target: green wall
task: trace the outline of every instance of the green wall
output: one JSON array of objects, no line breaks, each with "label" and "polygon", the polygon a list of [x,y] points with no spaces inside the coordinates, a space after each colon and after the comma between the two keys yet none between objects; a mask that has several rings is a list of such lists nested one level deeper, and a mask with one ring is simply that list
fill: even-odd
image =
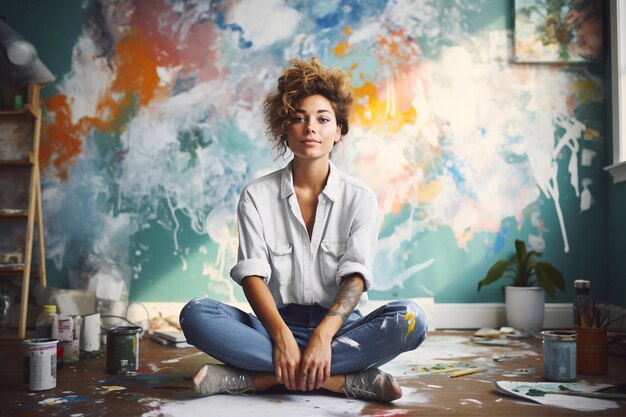
[{"label": "green wall", "polygon": [[[44,136],[44,146],[69,143],[80,149],[76,154],[65,154],[61,145],[47,163],[43,179],[49,282],[58,287],[84,285],[85,276],[111,265],[130,284],[130,300],[183,301],[204,294],[227,300],[243,300],[242,291],[227,278],[234,260],[232,215],[240,188],[248,181],[283,164],[281,160],[271,162],[269,145],[264,141],[260,104],[290,56],[316,54],[327,64],[350,70],[364,108],[376,114],[384,113],[389,71],[397,77],[396,95],[401,98],[396,115],[370,122],[362,118],[355,122],[338,165],[374,186],[382,203],[391,190],[408,190],[384,207],[379,249],[384,252],[374,270],[380,286],[371,293],[372,298],[433,296],[442,303],[502,301],[499,284],[476,292],[476,284],[496,260],[511,256],[514,239],[540,235],[545,248],[543,259],[553,263],[566,277],[567,291],[548,301],[571,302],[573,280],[591,279],[596,296],[624,305],[626,259],[625,228],[626,187],[611,185],[604,170],[611,133],[607,123],[606,90],[606,64],[512,64],[505,56],[491,57],[508,51],[504,39],[513,32],[513,1],[457,2],[414,2],[415,7],[393,14],[391,1],[344,2],[352,7],[341,8],[334,2],[320,2],[317,6],[288,0],[275,14],[297,11],[308,16],[291,35],[266,41],[267,33],[226,12],[240,2],[211,2],[211,10],[190,23],[198,32],[183,33],[180,15],[166,1],[131,1],[133,19],[125,22],[110,1],[69,1],[54,6],[43,0],[28,0],[0,5],[0,12],[11,26],[35,44],[42,60],[58,78],[42,92],[46,97],[74,97],[66,110],[70,117],[83,113],[77,104],[101,83],[110,83],[98,92],[116,105],[84,114],[83,126],[66,122],[79,131],[76,138]],[[588,167],[577,161],[578,182],[590,180],[592,207],[583,211],[568,168],[574,154],[566,148],[554,159],[559,172],[555,179],[569,245],[566,253],[554,199],[543,193],[527,146],[562,135],[563,128],[537,133],[542,111],[532,110],[551,101],[558,104],[572,99],[571,117],[592,134],[575,142],[596,155]],[[455,101],[464,102],[468,95],[477,95],[488,114],[475,113],[475,127],[459,135],[448,130],[462,112],[472,113],[473,107],[454,108]],[[476,155],[468,152],[467,141],[477,140],[474,147],[488,152],[494,147],[486,141],[505,136],[504,144],[492,156],[496,171],[475,161]],[[431,126],[440,132],[435,145],[425,147],[424,130],[415,130],[423,113],[432,115]],[[92,59],[99,67],[71,56],[77,45],[87,39],[97,44]],[[361,30],[380,17],[381,31],[346,44],[346,34]],[[184,68],[168,86],[166,77],[150,85],[156,70]],[[463,207],[470,207],[481,220],[460,231]],[[478,72],[477,78],[462,79],[463,89],[454,87],[455,72]],[[395,148],[402,150],[385,164],[368,163]],[[414,76],[426,90],[426,102],[410,108],[418,99]],[[403,271],[432,260],[429,267],[396,281]],[[61,110],[48,102],[45,109],[52,124]],[[489,195],[479,196],[492,178],[501,178]],[[408,186],[420,171],[419,196]],[[176,100],[186,113],[179,115],[168,105]],[[193,91],[203,91],[204,100],[192,104]],[[415,177],[394,172],[395,166],[405,166]],[[496,208],[509,204],[518,207],[505,214]],[[468,56],[468,69],[454,61]],[[490,222],[481,214],[492,210],[496,213]],[[160,132],[172,130],[173,138],[161,138]],[[158,16],[173,26],[158,27]],[[377,101],[364,91],[378,91]],[[563,90],[553,90],[556,83],[564,83]],[[94,17],[110,16],[105,24]],[[386,48],[386,38],[398,48]],[[111,111],[119,111],[114,120],[108,118]],[[349,50],[340,54],[338,44]],[[445,199],[459,199],[443,206]],[[535,76],[535,84],[523,84]]]},{"label": "green wall", "polygon": [[626,307],[626,183],[611,184],[608,187],[608,221],[611,226],[608,233],[609,249],[608,259],[609,265],[608,277],[609,285],[608,300],[610,303]]},{"label": "green wall", "polygon": [[[609,226],[607,233],[608,250],[607,259],[608,269],[607,273],[608,289],[606,301],[626,308],[626,182],[614,183],[611,175],[607,171],[607,221]],[[613,156],[612,111],[607,113],[607,158],[607,165],[613,164]],[[605,66],[605,77],[609,91],[612,91],[612,70],[610,57],[606,57]],[[610,41],[609,19],[607,14],[604,21],[605,25],[604,37]]]}]

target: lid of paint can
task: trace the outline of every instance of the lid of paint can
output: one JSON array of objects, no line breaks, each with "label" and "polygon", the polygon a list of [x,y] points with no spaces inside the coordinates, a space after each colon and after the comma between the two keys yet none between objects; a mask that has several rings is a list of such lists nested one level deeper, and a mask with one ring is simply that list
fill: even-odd
[{"label": "lid of paint can", "polygon": [[126,335],[130,335],[135,334],[141,331],[141,327],[135,326],[118,326],[120,327],[111,328],[107,329],[108,332],[112,334]]},{"label": "lid of paint can", "polygon": [[56,345],[59,341],[58,339],[52,338],[35,338],[31,339],[27,339],[23,341],[23,344],[31,346],[45,346]]},{"label": "lid of paint can", "polygon": [[574,283],[574,287],[577,288],[590,288],[590,281],[588,280],[575,280]]},{"label": "lid of paint can", "polygon": [[577,332],[574,330],[554,330],[552,331],[542,331],[543,339],[546,340],[567,341],[575,341],[577,337]]}]

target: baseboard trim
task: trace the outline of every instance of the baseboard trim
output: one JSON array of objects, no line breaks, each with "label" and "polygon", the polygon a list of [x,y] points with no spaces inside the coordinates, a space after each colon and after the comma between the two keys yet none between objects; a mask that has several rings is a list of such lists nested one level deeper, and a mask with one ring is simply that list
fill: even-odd
[{"label": "baseboard trim", "polygon": [[[418,298],[414,299],[424,310],[429,320],[429,329],[475,329],[483,327],[499,328],[506,325],[505,307],[503,303],[434,303],[433,298]],[[572,326],[572,303],[546,303],[545,308],[544,328],[552,329],[557,328],[568,328]],[[136,302],[145,306],[152,318],[160,315],[165,318],[173,316],[177,317],[185,303],[175,302]],[[382,300],[371,300],[363,310],[366,313],[387,302]],[[129,316],[138,314],[137,319],[145,319],[145,311],[141,309],[135,309],[129,308]],[[240,303],[235,305],[245,311],[252,311],[247,303]]]},{"label": "baseboard trim", "polygon": [[[472,329],[484,327],[499,328],[506,325],[506,313],[504,303],[436,303],[435,307],[433,324],[436,329]],[[572,326],[573,316],[571,303],[545,303],[544,328],[552,329],[557,328],[568,328]]]}]

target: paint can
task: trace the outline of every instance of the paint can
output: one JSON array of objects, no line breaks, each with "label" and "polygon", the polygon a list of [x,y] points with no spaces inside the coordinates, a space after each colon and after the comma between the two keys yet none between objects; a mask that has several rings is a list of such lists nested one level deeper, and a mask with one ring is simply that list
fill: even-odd
[{"label": "paint can", "polygon": [[576,331],[570,330],[563,330],[561,331],[543,331],[544,377],[546,380],[556,382],[566,382],[576,380],[576,339],[577,335]]},{"label": "paint can", "polygon": [[[70,316],[71,322],[71,327],[69,333],[69,341],[67,337],[62,341],[59,341],[63,348],[63,361],[67,363],[78,362],[80,355],[80,340],[82,317],[78,316]],[[61,331],[59,328],[59,338],[61,338]],[[59,321],[59,326],[61,326],[61,321]]]},{"label": "paint can", "polygon": [[137,326],[122,326],[108,329],[107,330],[106,357],[106,372],[112,374],[122,374],[133,373],[137,371],[139,366],[139,333],[142,329]]},{"label": "paint can", "polygon": [[63,316],[59,316],[57,321],[58,331],[57,335],[59,342],[64,342],[72,340],[73,330],[73,321],[72,317]]},{"label": "paint can", "polygon": [[31,391],[40,391],[54,389],[57,384],[57,348],[58,340],[50,338],[37,338],[33,339],[24,340],[24,384]]}]

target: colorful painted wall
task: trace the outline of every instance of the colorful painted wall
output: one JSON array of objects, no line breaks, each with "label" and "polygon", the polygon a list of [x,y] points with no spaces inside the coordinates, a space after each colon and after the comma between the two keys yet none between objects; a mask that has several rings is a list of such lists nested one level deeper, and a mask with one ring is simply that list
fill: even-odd
[{"label": "colorful painted wall", "polygon": [[498,284],[476,293],[476,285],[494,261],[511,255],[515,238],[524,239],[565,273],[568,289],[553,301],[570,302],[572,281],[583,277],[594,281],[594,294],[609,297],[607,228],[606,151],[606,98],[604,66],[596,64],[512,64],[512,0],[281,1],[277,0],[204,1],[148,0],[76,0],[53,7],[45,0],[28,0],[0,6],[10,25],[36,44],[41,58],[57,76],[57,83],[44,89],[46,118],[41,155],[44,171],[43,200],[50,285],[77,287],[94,275],[129,282],[131,300],[182,301],[204,293],[225,300],[243,300],[242,292],[227,276],[235,261],[237,244],[234,210],[240,189],[248,181],[283,165],[284,160],[273,161],[264,130],[261,103],[289,58],[316,55],[327,65],[340,67],[351,73],[356,95],[350,134],[334,157],[339,166],[367,182],[378,194],[382,220],[372,298],[434,296],[437,303],[502,301]]}]

